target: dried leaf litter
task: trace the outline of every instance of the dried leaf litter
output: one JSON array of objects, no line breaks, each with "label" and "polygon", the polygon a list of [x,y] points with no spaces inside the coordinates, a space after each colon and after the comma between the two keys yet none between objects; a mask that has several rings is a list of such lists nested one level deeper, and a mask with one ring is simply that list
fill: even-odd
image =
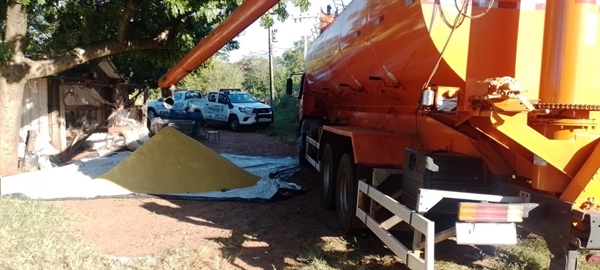
[{"label": "dried leaf litter", "polygon": [[194,139],[170,127],[165,127],[148,141],[124,160],[107,172],[99,177],[98,180],[108,180],[134,193],[162,194],[175,193],[194,193],[207,192],[248,187],[255,185],[259,181],[258,177],[244,170]]}]

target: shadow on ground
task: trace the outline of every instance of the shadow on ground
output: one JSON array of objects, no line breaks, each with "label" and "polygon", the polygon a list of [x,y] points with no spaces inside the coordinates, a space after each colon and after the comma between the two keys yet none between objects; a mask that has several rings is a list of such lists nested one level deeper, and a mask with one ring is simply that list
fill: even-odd
[{"label": "shadow on ground", "polygon": [[[318,176],[312,169],[305,168],[290,180],[301,185],[307,190],[307,194],[272,203],[208,202],[169,200],[175,207],[160,205],[153,202],[147,202],[141,206],[151,212],[195,225],[207,226],[232,231],[228,237],[210,237],[205,239],[219,244],[223,256],[232,264],[243,269],[251,268],[272,269],[295,269],[310,265],[312,269],[328,269],[327,266],[337,269],[408,269],[371,233],[342,237],[338,229],[333,212],[327,211],[319,206],[315,183]],[[468,246],[458,246],[452,242],[445,242],[435,248],[439,259],[454,261],[462,265],[471,266],[476,261],[481,259],[481,250]]]}]

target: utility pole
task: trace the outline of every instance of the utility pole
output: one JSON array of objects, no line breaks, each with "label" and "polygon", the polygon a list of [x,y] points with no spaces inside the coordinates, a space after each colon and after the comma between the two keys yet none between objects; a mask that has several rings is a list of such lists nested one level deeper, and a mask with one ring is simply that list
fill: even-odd
[{"label": "utility pole", "polygon": [[305,58],[306,58],[308,46],[308,36],[303,36],[304,46],[304,54],[303,54]]},{"label": "utility pole", "polygon": [[276,42],[275,35],[276,32],[277,34],[277,29],[271,29],[271,27],[268,27],[268,47],[269,45],[268,55],[270,82],[270,105],[272,109],[274,105],[273,103],[274,99],[274,92],[275,88],[274,83],[274,73],[273,56],[272,58],[273,51],[273,47],[272,43]]}]

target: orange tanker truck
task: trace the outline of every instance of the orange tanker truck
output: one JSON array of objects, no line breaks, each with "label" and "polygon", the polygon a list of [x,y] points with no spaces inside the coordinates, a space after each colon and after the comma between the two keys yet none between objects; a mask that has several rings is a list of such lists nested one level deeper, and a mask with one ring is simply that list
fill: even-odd
[{"label": "orange tanker truck", "polygon": [[[299,161],[320,171],[321,205],[335,210],[341,230],[348,233],[358,229],[369,229],[412,269],[434,269],[434,244],[454,236],[459,244],[516,244],[517,229],[543,236],[552,254],[550,269],[576,269],[578,252],[586,251],[588,264],[600,262],[600,81],[600,2],[591,0],[353,0],[339,13],[323,15],[323,28],[308,50],[297,96],[300,101],[298,124]],[[274,0],[246,0],[230,17],[158,82],[167,89],[186,75],[278,2]],[[390,233],[399,230],[415,231],[412,243],[401,242]],[[290,77],[287,91],[291,96],[294,85]]]}]

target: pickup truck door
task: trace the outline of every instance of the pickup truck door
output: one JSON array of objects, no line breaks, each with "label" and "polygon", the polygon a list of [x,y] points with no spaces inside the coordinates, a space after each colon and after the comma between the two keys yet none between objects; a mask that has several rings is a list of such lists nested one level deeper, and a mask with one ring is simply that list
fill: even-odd
[{"label": "pickup truck door", "polygon": [[218,95],[218,93],[209,93],[207,100],[206,107],[206,115],[204,115],[204,118],[208,120],[217,120],[217,119],[216,115],[219,113],[220,107],[217,101]]},{"label": "pickup truck door", "polygon": [[229,98],[224,94],[219,92],[218,97],[217,107],[218,105],[218,111],[215,116],[217,119],[215,120],[224,121],[228,121],[229,111],[229,103],[230,105]]}]

